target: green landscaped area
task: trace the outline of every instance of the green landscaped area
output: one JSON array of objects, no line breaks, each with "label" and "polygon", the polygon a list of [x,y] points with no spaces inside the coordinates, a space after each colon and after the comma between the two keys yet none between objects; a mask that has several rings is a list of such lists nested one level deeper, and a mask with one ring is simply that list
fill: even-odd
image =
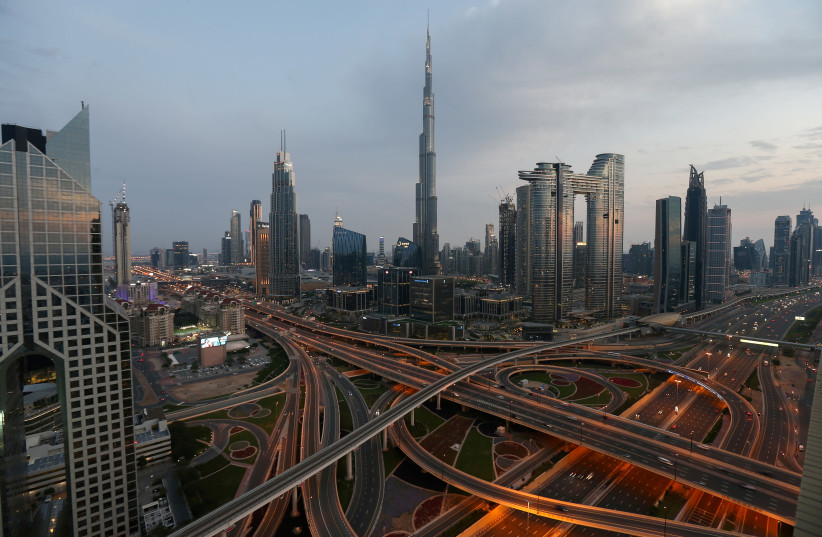
[{"label": "green landscaped area", "polygon": [[248,442],[249,445],[257,448],[255,454],[244,459],[239,460],[239,462],[252,464],[251,463],[255,462],[260,448],[257,440],[253,433],[246,429],[230,435],[227,445],[223,453],[227,456],[231,456],[231,445],[240,442]]},{"label": "green landscaped area", "polygon": [[465,439],[456,462],[456,468],[476,477],[492,482],[495,478],[492,452],[493,446],[493,440],[479,432],[476,427],[471,427]]},{"label": "green landscaped area", "polygon": [[396,447],[390,447],[387,451],[382,452],[383,456],[384,466],[386,476],[390,475],[393,471],[400,463],[404,457],[403,453]]},{"label": "green landscaped area", "polygon": [[271,361],[263,367],[257,374],[252,384],[255,385],[263,383],[275,378],[286,370],[289,364],[289,360],[285,351],[278,345],[271,343],[272,347],[268,348],[268,355]]},{"label": "green landscaped area", "polygon": [[551,373],[542,371],[530,371],[510,376],[510,381],[518,385],[521,379],[540,383],[544,383],[546,387],[551,386],[555,389],[558,394],[558,398],[563,399],[570,397],[576,392],[576,385],[572,382],[568,381],[564,386],[560,380],[560,385],[554,384]]},{"label": "green landscaped area", "polygon": [[190,482],[183,486],[187,501],[194,517],[198,518],[233,499],[247,468],[229,465],[221,470],[205,478]]},{"label": "green landscaped area", "polygon": [[337,400],[338,399],[340,429],[342,430],[353,431],[353,418],[348,404],[338,386],[336,389]]},{"label": "green landscaped area", "polygon": [[276,425],[277,420],[284,407],[286,395],[282,393],[255,401],[259,406],[270,411],[267,415],[259,417],[250,417],[243,420],[257,425],[270,434]]},{"label": "green landscaped area", "polygon": [[602,373],[602,375],[608,378],[624,378],[633,380],[639,383],[640,387],[628,387],[615,383],[614,384],[625,392],[630,396],[639,396],[646,392],[648,388],[648,379],[643,373]]},{"label": "green landscaped area", "polygon": [[808,342],[815,328],[822,319],[822,307],[818,307],[810,311],[804,315],[805,321],[795,321],[787,333],[785,340],[794,342],[803,343]]},{"label": "green landscaped area", "polygon": [[[445,420],[436,415],[425,407],[421,406],[414,410],[415,425],[420,424],[424,425],[429,433],[433,431],[442,424]],[[408,423],[410,423],[409,419]]]},{"label": "green landscaped area", "polygon": [[215,472],[219,471],[229,465],[230,463],[227,459],[221,456],[217,456],[205,463],[196,466],[197,470],[199,471],[202,476],[208,476]]},{"label": "green landscaped area", "polygon": [[603,389],[602,391],[595,395],[585,398],[577,400],[572,399],[571,401],[577,404],[587,406],[592,406],[596,407],[605,405],[609,403],[611,399],[611,393]]},{"label": "green landscaped area", "polygon": [[376,401],[381,395],[387,391],[388,387],[385,383],[363,378],[361,379],[357,379],[353,381],[354,384],[360,392],[369,408],[373,406]]}]

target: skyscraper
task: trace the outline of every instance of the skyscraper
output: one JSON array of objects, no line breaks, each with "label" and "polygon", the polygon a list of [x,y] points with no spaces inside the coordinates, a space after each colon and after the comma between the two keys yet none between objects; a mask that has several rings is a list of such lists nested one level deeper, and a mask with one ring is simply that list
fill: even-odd
[{"label": "skyscraper", "polygon": [[516,279],[515,275],[516,257],[516,209],[511,198],[509,194],[500,202],[499,209],[499,240],[500,262],[500,283],[510,289],[513,289]]},{"label": "skyscraper", "polygon": [[707,195],[704,186],[704,172],[698,172],[692,164],[690,170],[689,186],[686,195],[683,240],[690,243],[691,254],[694,259],[694,270],[692,275],[693,283],[693,296],[682,296],[680,301],[684,303],[694,299],[696,310],[702,310],[706,295],[705,287],[706,277],[707,245],[707,220],[708,216],[707,201]]},{"label": "skyscraper", "polygon": [[433,275],[439,273],[439,263],[437,259],[439,251],[439,238],[437,230],[436,160],[434,137],[434,95],[432,89],[432,80],[430,34],[427,32],[425,72],[425,83],[423,95],[423,130],[419,137],[419,181],[416,185],[416,220],[413,226],[413,241],[419,246],[421,254],[421,269],[423,273]]},{"label": "skyscraper", "polygon": [[189,267],[189,245],[187,241],[177,241],[172,243],[173,261],[173,265],[175,269],[183,269]]},{"label": "skyscraper", "polygon": [[379,236],[379,249],[377,263],[378,265],[383,266],[387,263],[385,253],[384,236]]},{"label": "skyscraper", "polygon": [[788,285],[790,269],[790,241],[792,224],[790,216],[785,215],[776,217],[774,227],[774,244],[771,257],[774,287],[784,287]]},{"label": "skyscraper", "polygon": [[403,237],[399,237],[394,249],[393,265],[397,267],[414,268],[419,268],[421,258],[421,254],[419,246],[413,242]]},{"label": "skyscraper", "polygon": [[272,295],[284,298],[299,298],[301,292],[300,281],[300,270],[299,223],[297,209],[297,198],[294,186],[294,172],[290,154],[286,151],[285,132],[282,132],[281,151],[277,153],[272,178],[272,187],[270,221],[270,251],[271,259],[270,268],[271,272],[270,281]]},{"label": "skyscraper", "polygon": [[656,200],[654,271],[654,313],[673,311],[680,303],[680,296],[682,272],[681,247],[681,198],[672,196]]},{"label": "skyscraper", "polygon": [[813,225],[813,218],[809,219],[804,219],[796,227],[791,236],[790,243],[790,268],[788,282],[789,287],[800,287],[808,284],[812,272],[811,267],[813,248],[815,227]]},{"label": "skyscraper", "polygon": [[[620,313],[624,195],[624,156],[612,153],[598,154],[587,174],[574,174],[566,163],[538,163],[533,171],[519,171],[519,179],[528,181],[527,218],[523,220],[522,238],[528,241],[526,264],[530,279],[528,291],[532,299],[532,319],[537,322],[555,322],[570,314],[572,296],[574,243],[573,238],[574,214],[574,195],[585,195],[587,210],[586,286],[585,308],[599,318],[613,318]],[[518,206],[520,192],[518,187]]]},{"label": "skyscraper", "polygon": [[732,264],[731,227],[731,210],[725,205],[716,205],[708,211],[708,233],[706,279],[706,301],[716,304],[723,302],[730,285],[730,268]]},{"label": "skyscraper", "polygon": [[249,222],[250,238],[250,244],[249,257],[250,261],[256,265],[256,253],[257,245],[256,240],[257,236],[256,229],[257,228],[256,223],[262,220],[262,205],[260,200],[252,200],[250,204],[250,218]]},{"label": "skyscraper", "polygon": [[649,241],[644,243],[636,244],[632,244],[629,251],[631,266],[631,270],[633,274],[648,276],[652,276],[654,271],[653,254]]},{"label": "skyscraper", "polygon": [[310,219],[307,214],[299,214],[299,232],[300,236],[299,240],[300,248],[300,262],[302,267],[307,267],[311,245],[311,230]]},{"label": "skyscraper", "polygon": [[130,216],[128,207],[124,200],[116,204],[112,209],[113,223],[113,231],[115,266],[115,281],[118,286],[129,283],[131,278],[130,226]]},{"label": "skyscraper", "polygon": [[332,281],[334,286],[366,286],[366,236],[336,225],[333,227],[332,248],[333,255],[332,260]]},{"label": "skyscraper", "polygon": [[27,535],[34,529],[29,518],[34,501],[27,493],[26,432],[23,402],[23,377],[30,362],[51,362],[56,372],[60,408],[67,491],[63,516],[70,517],[71,534],[80,537],[104,535],[128,536],[139,532],[128,319],[119,307],[105,296],[103,287],[101,203],[90,194],[90,163],[88,157],[88,108],[84,108],[71,122],[48,141],[39,130],[3,124],[0,156],[0,226],[0,286],[6,290],[0,294],[0,357],[3,387],[0,403],[2,426],[0,430],[0,517],[3,535]]},{"label": "skyscraper", "polygon": [[530,185],[524,185],[516,188],[516,197],[517,201],[516,210],[515,267],[515,276],[516,280],[515,285],[516,293],[524,296],[529,295],[531,286],[529,266],[529,245],[530,247],[529,235],[531,227],[530,216]]},{"label": "skyscraper", "polygon": [[240,212],[236,210],[232,210],[232,215],[230,221],[231,247],[231,258],[230,262],[233,264],[242,263],[244,260],[244,249],[242,235],[241,216]]},{"label": "skyscraper", "polygon": [[255,229],[255,244],[257,244],[254,261],[255,265],[255,290],[256,294],[263,296],[270,294],[270,283],[269,279],[270,275],[270,254],[269,250],[270,244],[269,223],[264,221],[257,221]]}]

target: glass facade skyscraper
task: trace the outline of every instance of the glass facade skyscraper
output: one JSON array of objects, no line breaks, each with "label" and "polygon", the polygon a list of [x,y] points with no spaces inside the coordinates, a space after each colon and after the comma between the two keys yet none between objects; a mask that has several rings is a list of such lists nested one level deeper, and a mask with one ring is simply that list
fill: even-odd
[{"label": "glass facade skyscraper", "polygon": [[299,298],[301,293],[300,276],[299,220],[297,210],[297,199],[295,188],[293,164],[288,153],[285,149],[285,137],[283,132],[282,151],[277,153],[272,178],[272,187],[270,221],[270,286],[272,295],[284,298]]},{"label": "glass facade skyscraper", "polygon": [[516,258],[516,209],[510,196],[506,196],[500,203],[499,208],[499,231],[500,283],[509,289],[513,289],[516,280],[515,276]]},{"label": "glass facade skyscraper", "polygon": [[[88,108],[84,108],[63,130],[50,136],[57,146],[51,150],[39,130],[3,124],[0,156],[0,286],[0,366],[2,431],[0,478],[0,515],[3,535],[27,535],[33,530],[29,516],[32,500],[27,491],[26,430],[22,393],[25,369],[31,361],[48,361],[54,364],[61,417],[67,493],[62,516],[70,517],[71,535],[82,537],[105,535],[125,536],[139,533],[128,320],[118,305],[106,297],[103,290],[101,204],[90,192],[90,168],[88,158]],[[76,180],[69,170],[80,175]]]},{"label": "glass facade skyscraper", "polygon": [[706,297],[706,278],[708,213],[707,204],[707,196],[704,184],[704,172],[698,172],[691,164],[690,171],[689,185],[686,195],[683,240],[690,243],[691,254],[694,259],[693,274],[689,275],[693,282],[693,286],[686,286],[687,295],[681,296],[681,302],[685,303],[694,300],[696,310],[701,310]]},{"label": "glass facade skyscraper", "polygon": [[672,311],[679,306],[682,278],[681,227],[681,198],[672,196],[656,200],[655,239],[654,268],[654,313],[662,313]]},{"label": "glass facade skyscraper", "polygon": [[231,238],[230,249],[230,263],[235,264],[244,262],[244,245],[241,221],[241,216],[240,212],[236,210],[232,210],[232,215],[230,219],[230,234]]},{"label": "glass facade skyscraper", "polygon": [[790,268],[790,241],[792,225],[791,216],[776,216],[774,228],[774,244],[771,257],[774,287],[784,287],[788,285]]},{"label": "glass facade skyscraper", "polygon": [[414,268],[421,269],[421,252],[419,246],[415,243],[403,237],[400,237],[395,246],[394,251],[393,266],[398,267]]},{"label": "glass facade skyscraper", "polygon": [[[537,322],[555,322],[570,314],[573,280],[574,234],[574,195],[582,195],[586,198],[587,232],[585,270],[586,277],[585,308],[593,315],[600,318],[612,318],[620,314],[624,196],[624,156],[612,153],[598,154],[587,174],[574,174],[569,165],[562,163],[538,163],[534,171],[519,171],[519,178],[528,181],[527,200],[523,200],[522,210],[527,210],[527,218],[522,217],[522,230],[518,229],[518,236],[528,241],[527,247],[517,246],[524,253],[522,260],[527,262],[528,290],[532,300],[532,319]],[[520,189],[518,188],[518,214],[520,207]]]},{"label": "glass facade skyscraper", "polygon": [[708,231],[706,281],[706,301],[716,304],[723,302],[730,285],[730,270],[732,262],[731,223],[731,210],[725,205],[716,205],[708,211]]},{"label": "glass facade skyscraper", "polygon": [[332,251],[333,255],[332,264],[333,275],[332,280],[334,286],[366,286],[366,236],[336,225],[333,229],[332,244]]}]

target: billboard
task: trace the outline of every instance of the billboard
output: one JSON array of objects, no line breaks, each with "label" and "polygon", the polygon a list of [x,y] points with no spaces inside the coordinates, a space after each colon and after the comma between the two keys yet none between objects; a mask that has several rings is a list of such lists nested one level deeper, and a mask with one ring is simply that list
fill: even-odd
[{"label": "billboard", "polygon": [[200,348],[209,348],[221,346],[225,346],[227,339],[226,334],[221,336],[204,337],[200,341]]}]

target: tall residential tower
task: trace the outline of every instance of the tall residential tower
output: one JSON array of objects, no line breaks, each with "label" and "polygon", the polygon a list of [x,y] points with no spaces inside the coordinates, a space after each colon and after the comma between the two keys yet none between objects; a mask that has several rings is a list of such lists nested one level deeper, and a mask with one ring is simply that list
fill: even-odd
[{"label": "tall residential tower", "polygon": [[112,210],[113,222],[114,255],[115,259],[115,279],[118,286],[128,284],[131,280],[131,274],[132,268],[131,263],[130,240],[130,217],[129,210],[124,197],[122,201],[113,206]]},{"label": "tall residential tower", "polygon": [[437,258],[439,251],[439,238],[437,230],[436,160],[434,137],[434,95],[432,89],[431,48],[430,33],[427,33],[425,72],[425,83],[423,95],[423,130],[419,137],[419,181],[416,185],[416,220],[413,226],[413,242],[419,246],[422,258],[420,267],[424,274],[439,274],[440,266]]}]

